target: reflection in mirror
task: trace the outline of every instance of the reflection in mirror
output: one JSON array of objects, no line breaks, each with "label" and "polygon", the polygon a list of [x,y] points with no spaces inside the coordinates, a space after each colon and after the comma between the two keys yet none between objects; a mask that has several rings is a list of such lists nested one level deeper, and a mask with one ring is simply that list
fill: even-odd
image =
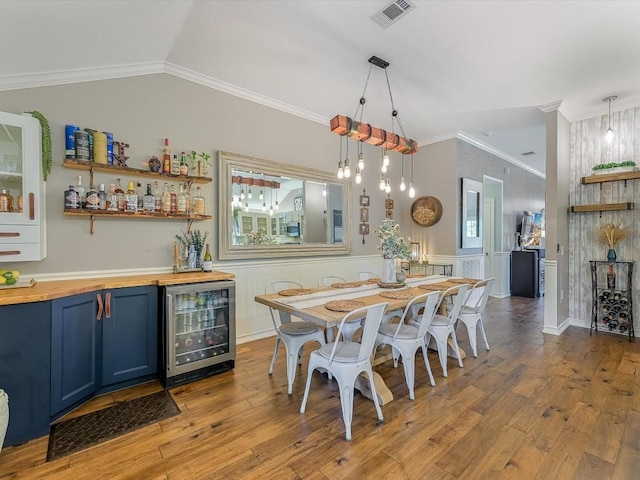
[{"label": "reflection in mirror", "polygon": [[468,179],[462,178],[462,200],[461,231],[462,237],[461,246],[463,249],[468,248],[482,248],[482,207],[483,203],[482,198],[482,193],[483,183]]},{"label": "reflection in mirror", "polygon": [[219,160],[220,200],[219,259],[342,254],[349,252],[349,238],[343,227],[343,218],[348,218],[348,183],[337,179],[330,173],[220,151]]}]

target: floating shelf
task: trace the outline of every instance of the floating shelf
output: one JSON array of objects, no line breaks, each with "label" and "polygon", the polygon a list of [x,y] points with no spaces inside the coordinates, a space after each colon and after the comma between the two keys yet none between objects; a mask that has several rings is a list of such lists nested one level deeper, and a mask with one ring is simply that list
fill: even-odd
[{"label": "floating shelf", "polygon": [[124,218],[147,219],[167,219],[190,220],[207,220],[213,217],[209,215],[181,214],[176,214],[144,212],[128,213],[119,211],[115,212],[99,210],[95,211],[89,210],[64,210],[64,215],[71,216],[94,216],[115,217]]},{"label": "floating shelf", "polygon": [[591,212],[613,211],[624,210],[634,210],[634,202],[627,202],[625,203],[600,204],[573,206],[570,207],[570,213]]},{"label": "floating shelf", "polygon": [[103,172],[115,174],[126,174],[152,178],[157,180],[176,181],[184,181],[203,184],[212,182],[212,178],[203,176],[175,175],[164,173],[157,173],[141,169],[129,167],[121,167],[116,165],[100,164],[88,161],[65,158],[62,165],[67,168],[83,170],[92,170],[98,172]]},{"label": "floating shelf", "polygon": [[604,174],[592,175],[591,176],[581,177],[581,184],[589,184],[610,182],[617,181],[623,181],[635,179],[640,179],[640,171],[627,171],[629,172],[624,172]]}]

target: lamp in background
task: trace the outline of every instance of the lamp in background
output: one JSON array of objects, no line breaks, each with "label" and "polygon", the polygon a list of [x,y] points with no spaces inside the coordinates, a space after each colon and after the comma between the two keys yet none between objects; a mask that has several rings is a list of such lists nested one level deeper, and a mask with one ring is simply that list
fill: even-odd
[{"label": "lamp in background", "polygon": [[603,102],[608,102],[608,128],[606,133],[605,136],[606,141],[609,143],[613,140],[614,132],[611,126],[611,102],[617,100],[617,95],[614,95],[603,98]]},{"label": "lamp in background", "polygon": [[418,242],[411,242],[410,245],[410,260],[413,262],[418,262],[420,259],[420,243]]},{"label": "lamp in background", "polygon": [[[355,178],[357,184],[361,182],[361,172],[364,168],[365,161],[362,151],[362,141],[382,148],[382,160],[379,187],[388,194],[391,189],[389,170],[390,162],[388,151],[395,151],[405,154],[412,154],[418,151],[418,146],[415,141],[406,137],[398,112],[394,104],[387,69],[389,62],[373,55],[368,61],[370,65],[363,92],[355,112],[353,119],[342,115],[336,115],[330,122],[330,128],[332,132],[347,137],[347,154],[343,163],[342,154],[342,137],[340,145],[340,155],[337,174],[338,178],[349,178],[351,173],[349,165],[348,152],[348,138],[353,138],[360,142],[358,146],[358,160]],[[373,65],[384,70],[391,104],[391,132],[363,123],[362,119],[366,102],[366,92]],[[396,122],[402,136],[396,135],[395,130]],[[402,173],[402,183],[404,183],[403,171]]]}]

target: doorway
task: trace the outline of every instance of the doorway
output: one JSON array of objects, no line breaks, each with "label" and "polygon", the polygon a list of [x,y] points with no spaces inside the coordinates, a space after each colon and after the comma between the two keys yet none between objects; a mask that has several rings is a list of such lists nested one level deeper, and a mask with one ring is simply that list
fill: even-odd
[{"label": "doorway", "polygon": [[497,253],[502,252],[503,248],[502,242],[503,230],[503,184],[502,180],[484,175],[483,178],[483,195],[484,199],[483,208],[483,241],[484,265],[484,278],[496,278],[501,270],[498,264]]}]

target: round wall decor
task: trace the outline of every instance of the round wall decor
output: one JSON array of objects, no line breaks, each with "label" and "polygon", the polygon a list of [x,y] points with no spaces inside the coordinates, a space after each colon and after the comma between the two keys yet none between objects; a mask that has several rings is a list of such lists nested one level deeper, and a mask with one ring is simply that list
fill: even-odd
[{"label": "round wall decor", "polygon": [[411,216],[414,222],[420,226],[427,227],[434,225],[442,218],[442,204],[436,197],[430,196],[423,196],[414,201],[411,208]]}]

